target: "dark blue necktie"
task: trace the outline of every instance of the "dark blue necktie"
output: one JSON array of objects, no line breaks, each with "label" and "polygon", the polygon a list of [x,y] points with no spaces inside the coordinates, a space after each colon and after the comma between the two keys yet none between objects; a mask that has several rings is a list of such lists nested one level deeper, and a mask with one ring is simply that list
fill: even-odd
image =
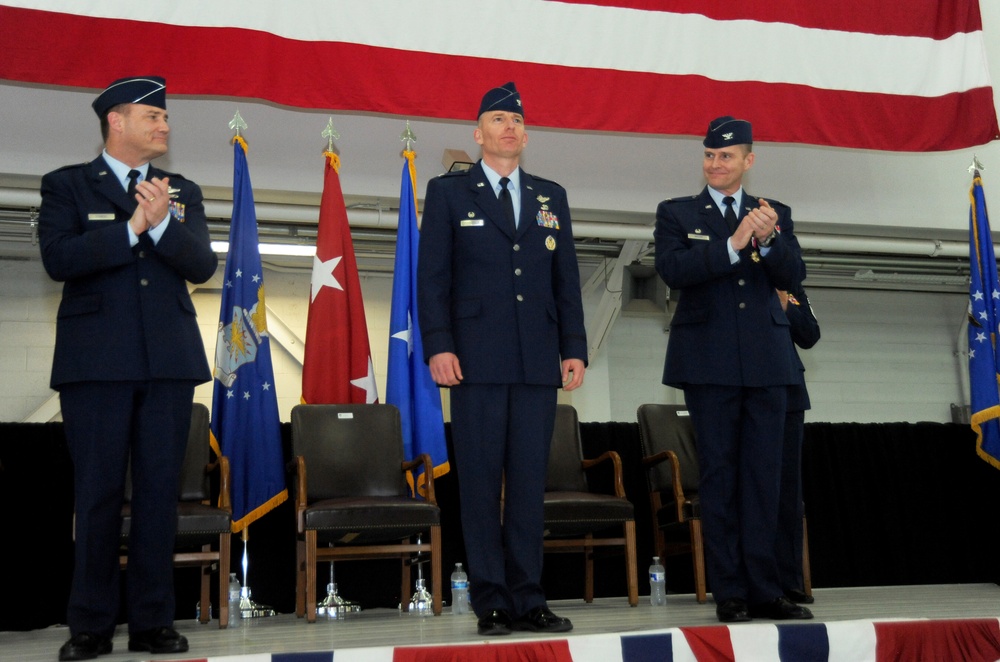
[{"label": "dark blue necktie", "polygon": [[137,190],[137,181],[141,174],[138,170],[131,169],[128,174],[127,194],[130,202],[135,202],[135,197]]},{"label": "dark blue necktie", "polygon": [[510,181],[507,177],[500,178],[500,184],[502,188],[500,195],[500,200],[512,232],[516,233],[516,222],[511,193],[507,187]]},{"label": "dark blue necktie", "polygon": [[723,200],[725,207],[724,217],[729,227],[730,233],[734,233],[738,224],[738,220],[734,208],[735,199],[731,196],[726,196]]}]

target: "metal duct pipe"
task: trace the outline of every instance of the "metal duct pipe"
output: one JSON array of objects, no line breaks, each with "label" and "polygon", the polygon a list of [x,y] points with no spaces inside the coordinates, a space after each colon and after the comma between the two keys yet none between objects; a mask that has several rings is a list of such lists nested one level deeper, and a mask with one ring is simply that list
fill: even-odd
[{"label": "metal duct pipe", "polygon": [[[968,242],[925,239],[888,238],[803,233],[798,235],[802,249],[842,253],[873,253],[928,257],[968,257]],[[628,240],[653,241],[653,225],[647,225],[589,221],[574,221],[574,233],[577,238],[589,238],[620,241]],[[313,224],[318,221],[318,206],[270,203],[255,204],[258,220],[305,224]],[[351,227],[394,229],[397,224],[397,211],[352,207],[346,210]],[[41,202],[40,194],[37,190],[11,187],[0,187],[0,206],[20,208],[39,207]],[[209,218],[231,218],[232,201],[205,200],[205,209]]]}]

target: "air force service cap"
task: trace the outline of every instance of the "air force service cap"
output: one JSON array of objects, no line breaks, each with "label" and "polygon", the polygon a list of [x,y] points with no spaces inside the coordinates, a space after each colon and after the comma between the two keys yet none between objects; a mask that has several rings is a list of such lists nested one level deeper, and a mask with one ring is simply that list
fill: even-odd
[{"label": "air force service cap", "polygon": [[138,103],[156,107],[166,110],[165,78],[155,76],[137,76],[117,80],[111,83],[92,103],[93,108],[98,116],[103,118],[112,108],[120,104],[131,103]]},{"label": "air force service cap", "polygon": [[487,111],[506,111],[520,114],[524,116],[521,97],[513,82],[509,82],[502,86],[494,88],[490,90],[483,96],[477,118]]},{"label": "air force service cap", "polygon": [[732,145],[750,144],[753,142],[751,125],[748,120],[736,119],[730,116],[722,116],[711,121],[703,144],[706,148],[720,148]]}]

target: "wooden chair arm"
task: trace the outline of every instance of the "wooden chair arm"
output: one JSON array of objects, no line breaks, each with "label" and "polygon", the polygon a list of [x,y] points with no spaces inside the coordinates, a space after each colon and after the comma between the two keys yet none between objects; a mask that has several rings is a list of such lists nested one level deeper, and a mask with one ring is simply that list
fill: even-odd
[{"label": "wooden chair arm", "polygon": [[651,456],[644,456],[641,461],[644,467],[651,468],[668,459],[668,451],[662,451]]},{"label": "wooden chair arm", "polygon": [[228,457],[224,456],[220,456],[214,464],[218,466],[219,474],[219,503],[218,507],[232,514],[232,506],[230,488],[230,466]]},{"label": "wooden chair arm", "polygon": [[402,462],[402,470],[408,474],[408,483],[415,491],[416,487],[416,477],[412,471],[422,465],[426,493],[424,497],[427,502],[437,506],[434,485],[433,465],[430,457],[427,453],[423,453],[409,461]]},{"label": "wooden chair arm", "polygon": [[642,463],[647,469],[657,465],[665,460],[669,461],[671,465],[671,475],[672,489],[677,513],[678,521],[685,521],[683,507],[687,500],[684,493],[681,478],[679,459],[674,451],[666,450],[650,456],[642,457]]},{"label": "wooden chair arm", "polygon": [[582,462],[583,469],[587,470],[609,460],[613,463],[615,495],[620,498],[625,498],[625,492],[623,484],[622,467],[620,456],[616,451],[606,451],[596,458],[588,459],[584,459]]},{"label": "wooden chair arm", "polygon": [[295,473],[295,502],[297,529],[299,533],[304,533],[304,514],[307,504],[307,475],[305,459],[303,456],[295,456],[288,464],[289,471]]}]

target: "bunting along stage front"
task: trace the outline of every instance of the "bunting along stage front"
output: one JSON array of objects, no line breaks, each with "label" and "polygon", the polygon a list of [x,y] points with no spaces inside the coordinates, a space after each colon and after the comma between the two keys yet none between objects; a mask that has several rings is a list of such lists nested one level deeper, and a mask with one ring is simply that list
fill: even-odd
[{"label": "bunting along stage front", "polygon": [[[582,130],[701,136],[706,118],[726,114],[752,118],[756,140],[896,151],[940,151],[980,145],[998,138],[998,128],[978,0],[943,0],[920,3],[873,3],[869,0],[809,3],[798,0],[708,3],[701,0],[516,0],[495,5],[459,0],[421,0],[409,4],[386,0],[333,4],[320,0],[300,0],[291,12],[281,3],[245,2],[235,12],[232,3],[176,0],[170,3],[136,3],[129,0],[26,0],[0,3],[0,24],[5,25],[5,55],[0,61],[0,79],[40,84],[98,88],[120,75],[119,35],[136,31],[143,35],[143,55],[169,80],[173,94],[246,97],[299,107],[466,120],[479,101],[485,71],[503,71],[503,80],[515,80],[524,97],[531,100],[532,125]],[[266,66],[239,66],[246,54],[267,54]],[[516,15],[517,30],[483,30],[483,26],[502,24]]]},{"label": "bunting along stage front", "polygon": [[234,202],[221,302],[215,359],[213,400],[211,426],[213,448],[229,458],[234,533],[240,531],[287,499],[279,418],[266,316],[263,274],[258,244],[257,221],[244,141],[238,137],[234,142]]},{"label": "bunting along stage front", "polygon": [[378,397],[359,276],[339,175],[340,160],[335,153],[325,152],[324,186],[321,198],[316,253],[313,263],[302,376],[302,402],[308,404],[330,404],[377,403]]},{"label": "bunting along stage front", "polygon": [[[417,266],[419,243],[416,202],[414,191],[416,177],[413,152],[406,149],[401,179],[400,200],[390,319],[386,401],[400,409],[405,455],[408,460],[425,453],[430,456],[435,479],[450,470],[445,437],[440,393],[425,362],[417,311]],[[417,479],[417,488],[420,492],[425,479],[422,473]]]},{"label": "bunting along stage front", "polygon": [[1000,468],[1000,388],[997,383],[1000,378],[1000,353],[997,346],[1000,320],[1000,292],[995,255],[981,178],[977,170],[970,192],[970,295],[968,320],[969,368],[971,403],[971,425],[977,436],[977,453],[995,467]]}]

